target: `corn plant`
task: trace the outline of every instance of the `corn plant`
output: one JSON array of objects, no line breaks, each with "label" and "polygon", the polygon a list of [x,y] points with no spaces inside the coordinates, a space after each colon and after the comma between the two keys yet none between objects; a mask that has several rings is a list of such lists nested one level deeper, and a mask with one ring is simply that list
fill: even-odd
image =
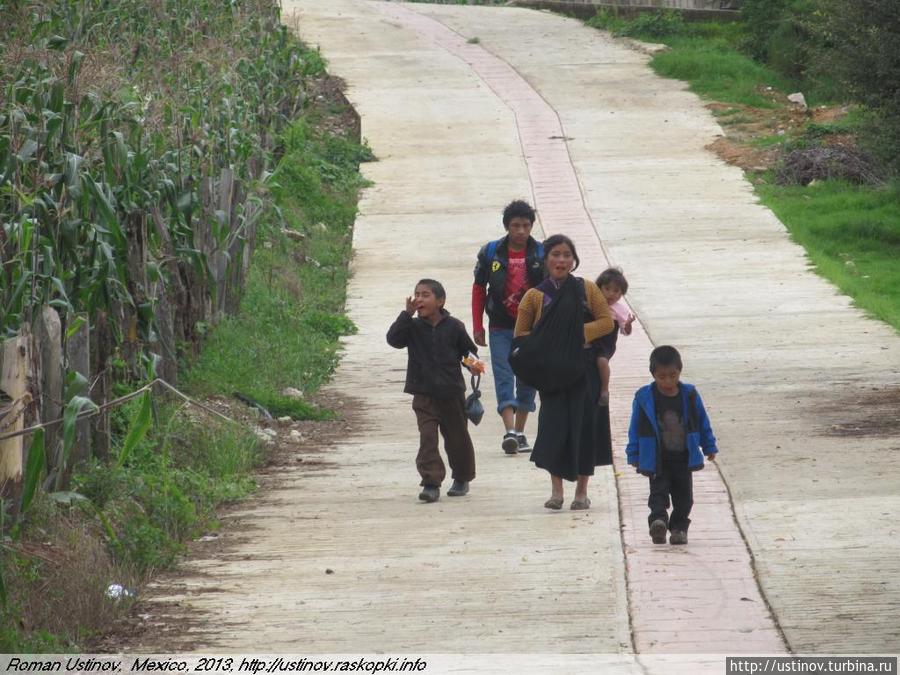
[{"label": "corn plant", "polygon": [[[36,22],[32,37],[35,56],[0,77],[4,86],[0,106],[0,249],[3,265],[0,275],[0,335],[13,333],[46,303],[57,308],[63,318],[77,312],[135,315],[139,338],[154,334],[152,284],[193,268],[201,279],[209,275],[208,254],[195,239],[199,219],[206,218],[198,191],[205,178],[215,178],[227,168],[251,186],[271,169],[279,130],[301,107],[305,61],[280,24],[277,4],[263,0],[225,3],[207,1],[147,3],[128,0],[115,4],[102,0],[58,1],[20,4],[31,8]],[[85,62],[127,55],[118,92],[83,90],[82,73]],[[204,50],[216,32],[231,35],[239,22],[241,43],[231,48],[240,56],[234,63],[211,60]],[[212,222],[213,250],[223,250],[236,235]],[[146,243],[138,269],[127,264],[135,242]],[[158,67],[168,59],[172,68]]]}]

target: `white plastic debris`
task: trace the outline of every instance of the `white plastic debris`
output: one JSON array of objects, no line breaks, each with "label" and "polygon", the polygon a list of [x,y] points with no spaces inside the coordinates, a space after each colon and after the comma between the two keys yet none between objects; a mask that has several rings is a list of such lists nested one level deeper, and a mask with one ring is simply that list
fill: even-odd
[{"label": "white plastic debris", "polygon": [[119,600],[125,598],[131,597],[134,595],[131,591],[120,584],[114,584],[109,585],[106,591],[106,596],[112,599]]}]

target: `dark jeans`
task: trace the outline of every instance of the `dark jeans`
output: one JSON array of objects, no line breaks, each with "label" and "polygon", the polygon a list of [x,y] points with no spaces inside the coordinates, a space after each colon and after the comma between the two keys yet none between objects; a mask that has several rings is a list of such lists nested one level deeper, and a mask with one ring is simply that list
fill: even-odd
[{"label": "dark jeans", "polygon": [[444,444],[451,470],[452,479],[467,482],[475,478],[475,463],[474,448],[467,429],[467,420],[464,415],[463,406],[464,402],[463,398],[439,399],[416,393],[413,398],[413,408],[416,415],[420,436],[420,445],[416,461],[416,465],[422,479],[420,485],[440,486],[446,476],[446,469],[438,448],[438,431],[443,436]]},{"label": "dark jeans", "polygon": [[[663,458],[661,469],[656,476],[650,478],[650,495],[648,501],[650,512],[648,524],[658,519],[667,524],[669,530],[679,530],[687,532],[691,521],[689,517],[693,505],[692,472],[688,469],[686,460]],[[671,497],[672,508],[671,517],[668,513]]]}]

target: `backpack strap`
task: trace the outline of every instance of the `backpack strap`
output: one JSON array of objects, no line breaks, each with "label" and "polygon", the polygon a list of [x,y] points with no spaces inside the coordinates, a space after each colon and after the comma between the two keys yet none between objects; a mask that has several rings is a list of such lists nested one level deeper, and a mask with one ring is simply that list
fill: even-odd
[{"label": "backpack strap", "polygon": [[486,250],[486,258],[488,263],[492,263],[495,257],[497,249],[503,239],[500,239],[491,241],[487,243]]}]

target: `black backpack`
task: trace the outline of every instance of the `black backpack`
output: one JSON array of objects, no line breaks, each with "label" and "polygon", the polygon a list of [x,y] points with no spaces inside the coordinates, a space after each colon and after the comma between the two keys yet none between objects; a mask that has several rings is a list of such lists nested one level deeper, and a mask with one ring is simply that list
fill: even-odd
[{"label": "black backpack", "polygon": [[569,276],[548,306],[543,309],[540,319],[528,335],[514,338],[509,362],[515,375],[524,382],[541,392],[550,393],[569,388],[585,375],[584,341],[584,303],[581,297],[585,295],[582,279]]}]

